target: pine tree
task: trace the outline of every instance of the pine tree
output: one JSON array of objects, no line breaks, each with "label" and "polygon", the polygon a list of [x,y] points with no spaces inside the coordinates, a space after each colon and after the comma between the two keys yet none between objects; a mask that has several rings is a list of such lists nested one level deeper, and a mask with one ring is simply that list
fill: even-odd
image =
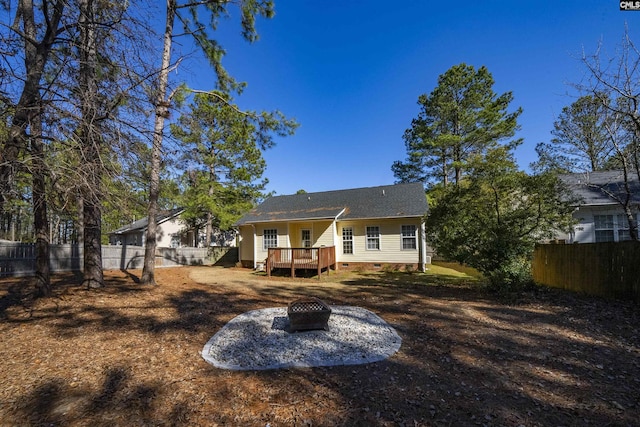
[{"label": "pine tree", "polygon": [[463,63],[452,67],[438,78],[438,86],[428,95],[423,93],[418,100],[421,111],[404,135],[407,158],[404,162],[396,161],[391,167],[399,182],[430,181],[447,185],[452,178],[455,184],[460,183],[468,160],[471,156],[483,153],[496,146],[500,141],[513,137],[518,128],[517,119],[522,112],[520,108],[510,114],[507,110],[513,99],[512,92],[507,92],[499,96],[493,91],[494,79],[485,66],[476,69]]}]

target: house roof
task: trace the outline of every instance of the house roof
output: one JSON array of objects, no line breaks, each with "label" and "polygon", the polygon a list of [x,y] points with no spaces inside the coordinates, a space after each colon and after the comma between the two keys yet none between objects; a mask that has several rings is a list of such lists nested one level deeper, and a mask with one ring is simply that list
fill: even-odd
[{"label": "house roof", "polygon": [[403,184],[340,190],[279,196],[271,197],[242,217],[236,225],[264,222],[313,220],[326,219],[338,219],[345,220],[381,218],[420,217],[426,214],[428,209],[423,183],[409,183]]},{"label": "house roof", "polygon": [[[614,205],[620,203],[614,199],[624,200],[626,196],[625,182],[622,170],[614,170],[612,171],[603,171],[578,173],[559,175],[560,178],[576,196],[582,199],[581,205]],[[640,203],[640,184],[636,172],[632,171],[629,175],[629,185],[632,196],[632,203]]]},{"label": "house roof", "polygon": [[[133,232],[137,232],[142,231],[146,229],[148,225],[148,217],[143,217],[145,218],[140,219],[118,229],[113,231],[108,234],[125,234]],[[183,212],[184,212],[184,208],[177,208],[168,211],[164,211],[156,216],[156,220],[158,224],[174,218]]]}]

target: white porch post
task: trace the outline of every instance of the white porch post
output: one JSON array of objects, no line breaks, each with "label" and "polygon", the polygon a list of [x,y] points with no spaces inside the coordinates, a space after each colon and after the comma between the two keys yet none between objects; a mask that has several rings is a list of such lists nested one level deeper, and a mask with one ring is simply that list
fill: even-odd
[{"label": "white porch post", "polygon": [[255,225],[256,224],[251,224],[251,226],[253,230],[253,269],[255,270],[257,267],[257,231]]},{"label": "white porch post", "polygon": [[335,218],[332,222],[332,238],[333,248],[335,256],[335,269],[337,272],[338,268],[338,261],[337,240],[337,225],[336,220]]},{"label": "white porch post", "polygon": [[425,228],[425,224],[424,219],[420,219],[420,252],[419,256],[420,264],[420,271],[425,272],[426,270],[426,247]]}]

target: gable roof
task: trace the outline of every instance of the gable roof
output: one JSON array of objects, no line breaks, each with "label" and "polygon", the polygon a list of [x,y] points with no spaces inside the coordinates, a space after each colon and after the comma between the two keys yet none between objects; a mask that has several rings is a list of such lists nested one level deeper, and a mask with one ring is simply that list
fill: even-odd
[{"label": "gable roof", "polygon": [[392,185],[289,195],[271,197],[242,217],[235,225],[240,225],[264,222],[336,219],[344,220],[384,218],[419,217],[426,215],[428,208],[423,183],[408,183]]},{"label": "gable roof", "polygon": [[[110,234],[123,234],[142,231],[146,229],[148,225],[148,217],[143,217],[145,218],[140,219],[109,233]],[[181,214],[185,210],[182,208],[177,208],[167,211],[165,211],[155,216],[158,225],[166,221],[174,218]]]},{"label": "gable roof", "polygon": [[[559,175],[559,177],[568,187],[574,195],[582,199],[581,205],[614,205],[619,204],[614,197],[620,198],[622,201],[626,195],[626,191],[623,173],[620,169],[619,170],[603,171],[579,173],[567,174]],[[640,184],[635,170],[629,174],[629,184],[632,195],[632,203],[640,203]]]}]

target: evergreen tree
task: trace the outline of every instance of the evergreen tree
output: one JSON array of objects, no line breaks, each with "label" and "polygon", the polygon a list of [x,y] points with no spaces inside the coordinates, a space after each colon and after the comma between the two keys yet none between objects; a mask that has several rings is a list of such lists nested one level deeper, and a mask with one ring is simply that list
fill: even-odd
[{"label": "evergreen tree", "polygon": [[430,181],[447,185],[452,178],[456,185],[461,181],[466,163],[473,155],[480,154],[498,145],[500,141],[513,137],[518,128],[517,119],[523,110],[519,109],[512,113],[506,111],[513,99],[511,91],[498,96],[493,90],[494,79],[485,66],[476,69],[463,63],[453,67],[439,77],[437,86],[429,95],[425,94],[421,95],[418,100],[421,110],[417,118],[412,121],[412,126],[403,134],[408,158],[404,162],[396,161],[391,168],[399,182]]},{"label": "evergreen tree", "polygon": [[267,180],[262,178],[266,165],[261,152],[273,146],[273,135],[290,136],[298,125],[294,121],[286,119],[280,112],[262,113],[243,111],[231,103],[231,97],[220,92],[196,93],[190,107],[171,128],[172,135],[184,143],[182,163],[185,167],[186,186],[182,206],[186,209],[184,218],[197,227],[201,220],[206,228],[206,244],[209,245],[213,226],[228,230],[236,220],[262,197]]},{"label": "evergreen tree", "polygon": [[606,129],[611,116],[603,100],[607,99],[606,94],[599,94],[595,96],[587,95],[581,97],[569,106],[564,107],[558,118],[554,123],[553,136],[550,143],[539,143],[536,148],[539,160],[532,165],[534,170],[555,170],[559,172],[579,172],[604,170],[612,161],[616,150]]},{"label": "evergreen tree", "polygon": [[[145,241],[145,256],[141,284],[155,284],[155,255],[156,245],[158,202],[160,187],[160,173],[164,126],[165,119],[168,115],[174,92],[168,93],[169,81],[169,71],[171,67],[172,45],[174,37],[174,24],[176,19],[182,24],[183,34],[191,36],[211,65],[215,73],[217,88],[225,93],[242,90],[245,84],[236,82],[227,72],[221,64],[225,51],[213,36],[217,27],[219,18],[229,15],[229,7],[234,2],[221,2],[217,0],[206,0],[195,2],[186,1],[181,3],[176,0],[166,0],[166,15],[161,66],[154,95],[155,113],[150,171],[148,215],[148,224]],[[274,3],[269,0],[241,0],[235,3],[239,9],[243,38],[249,42],[255,42],[258,37],[255,27],[256,15],[270,18],[274,16]],[[203,24],[201,15],[209,17],[209,25]]]},{"label": "evergreen tree", "polygon": [[559,230],[567,229],[572,222],[573,200],[556,176],[549,173],[531,176],[519,170],[507,146],[489,149],[485,156],[475,154],[468,164],[468,173],[457,186],[440,187],[437,191],[430,193],[430,210],[426,223],[427,239],[439,255],[475,267],[489,278],[492,285],[499,288],[520,285],[528,281],[530,262],[535,243],[552,236]]}]

